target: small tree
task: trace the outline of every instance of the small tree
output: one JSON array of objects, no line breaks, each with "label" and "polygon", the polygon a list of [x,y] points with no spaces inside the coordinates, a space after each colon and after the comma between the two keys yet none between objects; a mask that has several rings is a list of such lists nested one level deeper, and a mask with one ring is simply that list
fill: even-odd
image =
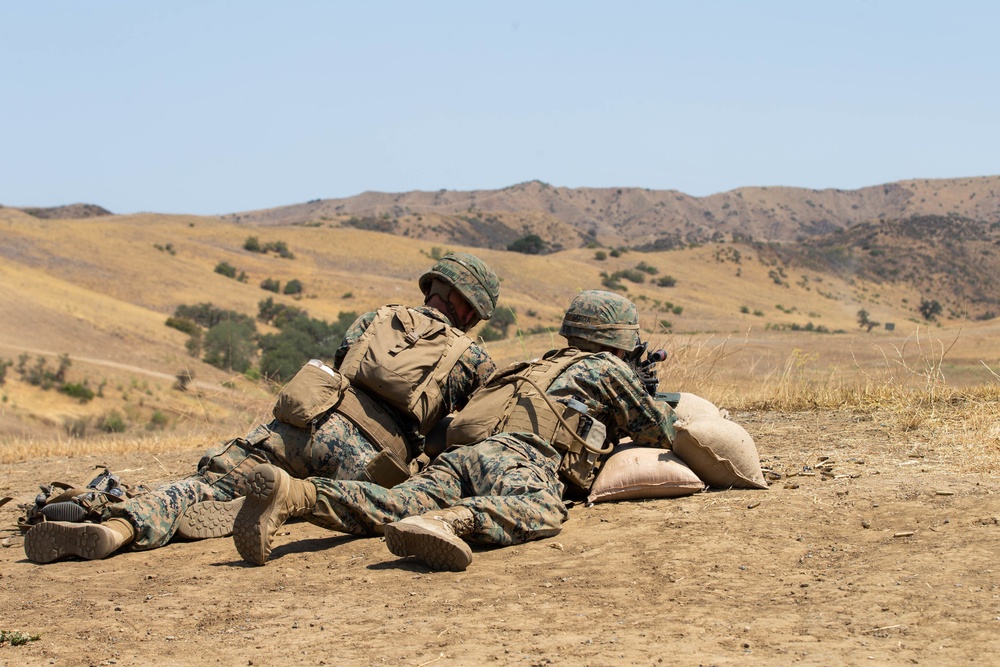
[{"label": "small tree", "polygon": [[247,251],[259,253],[263,251],[259,242],[258,238],[255,236],[249,236],[245,241],[243,247]]},{"label": "small tree", "polygon": [[251,361],[256,349],[255,333],[254,329],[243,322],[229,320],[221,322],[209,329],[205,337],[204,346],[205,354],[204,361],[218,368],[243,373],[250,367]]},{"label": "small tree", "polygon": [[292,279],[287,282],[282,292],[286,295],[293,295],[302,293],[303,289],[303,283],[297,279]]},{"label": "small tree", "polygon": [[942,311],[942,305],[936,300],[927,300],[922,298],[918,310],[924,318],[925,320],[930,321],[935,319]]},{"label": "small tree", "polygon": [[869,314],[865,309],[860,309],[857,314],[859,326],[866,329],[867,332],[871,332],[873,328],[880,326],[880,322],[870,319]]},{"label": "small tree", "polygon": [[193,381],[195,377],[195,373],[193,370],[183,369],[175,375],[177,381],[176,386],[178,390],[183,392],[187,390],[189,386]]},{"label": "small tree", "polygon": [[262,281],[260,285],[261,289],[262,289],[276,293],[280,292],[280,281],[271,278],[267,278]]}]

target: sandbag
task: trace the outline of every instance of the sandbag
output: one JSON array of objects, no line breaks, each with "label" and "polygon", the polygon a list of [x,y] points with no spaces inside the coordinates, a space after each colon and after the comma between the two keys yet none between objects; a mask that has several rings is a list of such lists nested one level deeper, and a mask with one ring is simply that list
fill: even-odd
[{"label": "sandbag", "polygon": [[676,497],[694,494],[705,489],[706,485],[678,456],[669,450],[631,445],[620,446],[604,463],[591,489],[587,502],[591,503],[630,499]]},{"label": "sandbag", "polygon": [[696,474],[710,486],[716,488],[735,488],[764,489],[768,488],[760,466],[759,456],[753,439],[743,427],[727,419],[702,415],[691,420],[682,420],[675,423],[677,435],[672,449]]},{"label": "sandbag", "polygon": [[705,399],[694,394],[682,392],[678,394],[680,398],[674,410],[679,420],[691,420],[702,416],[728,418],[728,411],[719,409],[716,405]]}]

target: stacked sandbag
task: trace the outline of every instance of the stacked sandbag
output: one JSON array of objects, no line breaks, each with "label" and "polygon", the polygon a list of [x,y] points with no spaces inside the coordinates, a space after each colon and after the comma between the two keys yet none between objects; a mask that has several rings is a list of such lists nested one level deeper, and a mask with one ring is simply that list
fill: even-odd
[{"label": "stacked sandbag", "polygon": [[673,447],[674,453],[696,473],[700,479],[713,488],[735,488],[764,489],[768,488],[760,466],[759,456],[753,439],[743,427],[728,419],[728,412],[720,410],[710,402],[692,394],[681,393],[675,412],[678,418],[675,427],[677,435]]},{"label": "stacked sandbag", "polygon": [[688,495],[704,490],[706,485],[678,456],[669,450],[625,444],[617,447],[615,451],[604,463],[592,486],[587,501],[591,503],[630,499],[676,497]]},{"label": "stacked sandbag", "polygon": [[728,413],[705,399],[689,393],[681,393],[674,411],[677,416],[674,451],[630,445],[627,440],[604,462],[587,498],[589,503],[646,498],[678,497],[700,492],[708,486],[722,489],[733,488],[766,489],[767,485],[760,466],[759,458],[754,441],[743,427],[728,419]]}]

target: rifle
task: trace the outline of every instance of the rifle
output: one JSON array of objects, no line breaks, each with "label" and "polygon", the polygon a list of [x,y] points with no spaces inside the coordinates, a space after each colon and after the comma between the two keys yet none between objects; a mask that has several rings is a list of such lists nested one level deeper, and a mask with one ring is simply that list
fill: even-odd
[{"label": "rifle", "polygon": [[625,355],[624,360],[638,376],[646,390],[651,396],[656,394],[659,382],[655,365],[666,359],[667,355],[665,350],[660,349],[647,353],[648,342],[643,342],[638,345],[630,352]]}]

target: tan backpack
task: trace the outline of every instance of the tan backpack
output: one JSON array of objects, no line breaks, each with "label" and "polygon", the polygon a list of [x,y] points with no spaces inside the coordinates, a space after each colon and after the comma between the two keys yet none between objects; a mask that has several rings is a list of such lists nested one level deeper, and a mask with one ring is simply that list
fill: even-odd
[{"label": "tan backpack", "polygon": [[592,355],[573,348],[549,352],[540,360],[516,363],[495,374],[486,386],[475,393],[467,406],[457,414],[448,428],[447,441],[448,446],[472,444],[500,432],[531,432],[549,442],[563,455],[559,468],[563,480],[582,490],[587,490],[593,482],[602,455],[611,451],[611,447],[606,445],[607,435],[605,425],[589,416],[587,406],[581,401],[573,398],[551,399],[545,393],[553,382],[571,365]]},{"label": "tan backpack", "polygon": [[444,399],[444,386],[452,369],[472,343],[472,339],[456,328],[401,305],[388,305],[378,309],[373,320],[359,339],[348,350],[340,366],[340,372],[356,387],[360,387],[415,419],[423,436],[449,411]]}]

